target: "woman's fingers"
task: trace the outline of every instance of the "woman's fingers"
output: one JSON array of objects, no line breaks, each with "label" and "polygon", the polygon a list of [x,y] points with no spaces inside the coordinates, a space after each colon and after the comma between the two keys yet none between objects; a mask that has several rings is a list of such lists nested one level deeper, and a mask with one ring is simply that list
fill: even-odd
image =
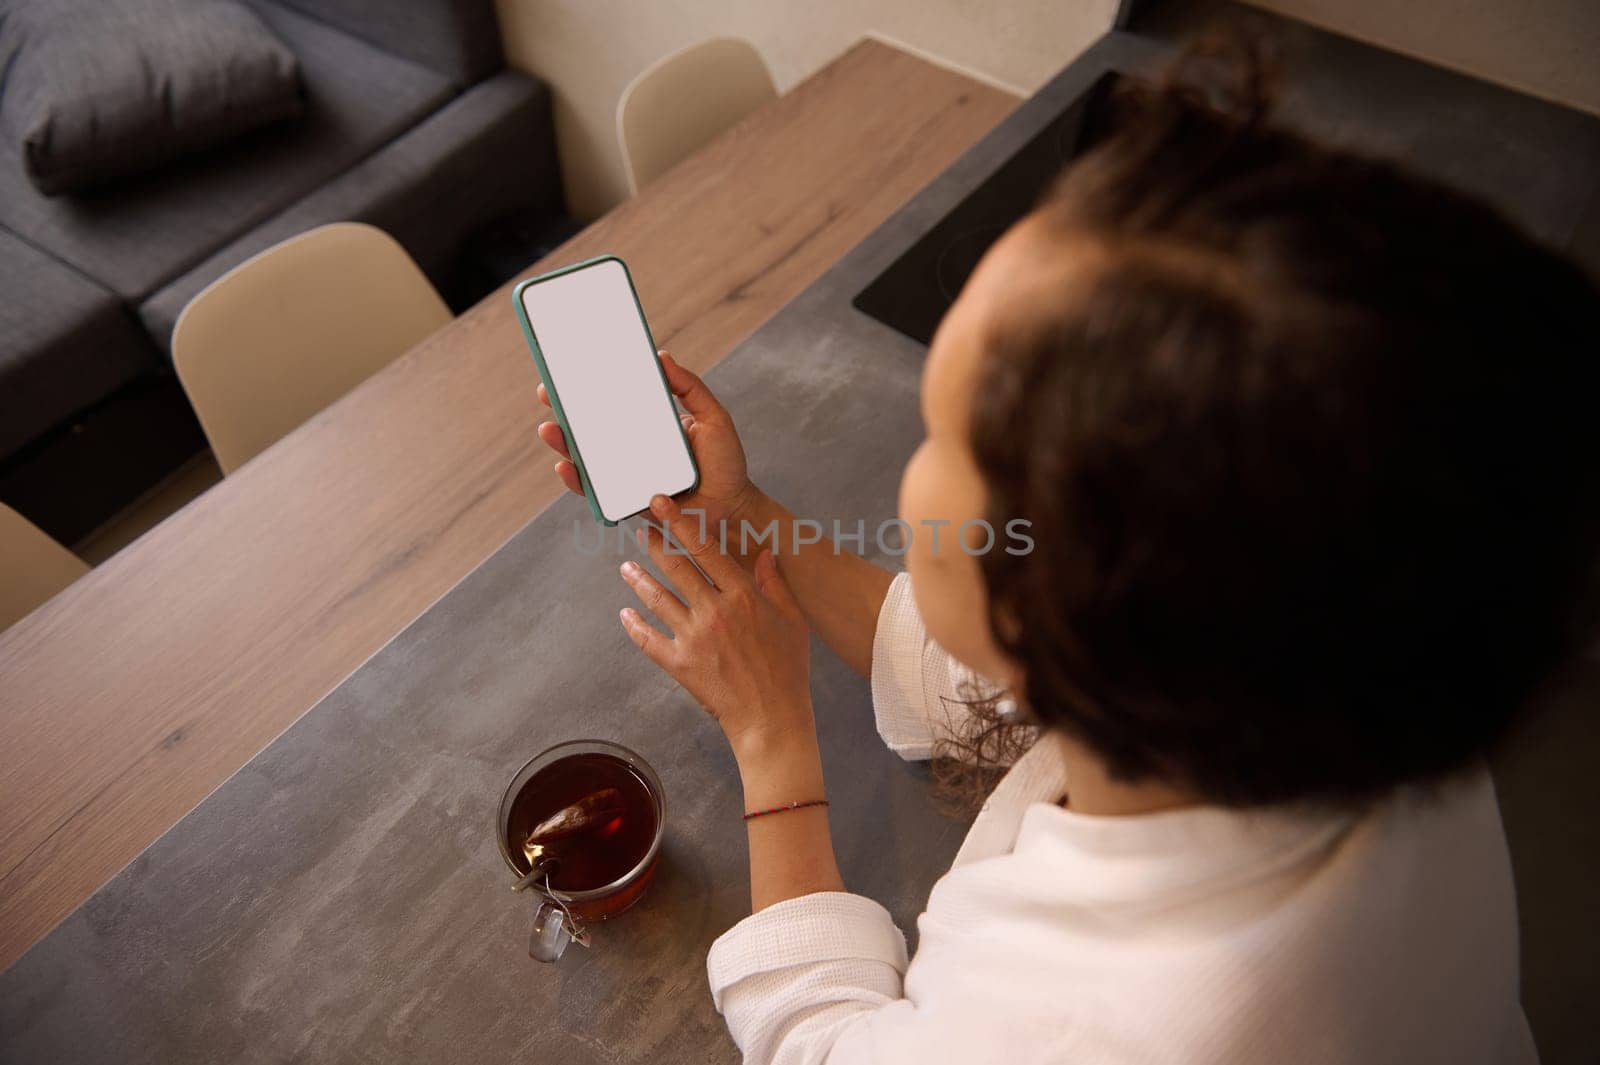
[{"label": "woman's fingers", "polygon": [[744,573],[736,563],[720,550],[716,531],[705,527],[706,516],[702,513],[687,514],[668,496],[658,495],[652,499],[651,512],[667,528],[682,550],[688,553],[713,584],[720,588],[728,586],[730,582],[744,577]]},{"label": "woman's fingers", "polygon": [[692,610],[709,596],[715,595],[715,588],[695,566],[681,548],[667,549],[667,543],[661,531],[653,526],[645,525],[636,533],[640,543],[646,547],[652,559],[681,599]]},{"label": "woman's fingers", "polygon": [[544,422],[537,425],[536,434],[545,445],[563,458],[554,464],[554,470],[558,478],[569,491],[579,495],[584,494],[580,476],[575,465],[570,459],[570,453],[561,427],[555,422]]},{"label": "woman's fingers", "polygon": [[554,469],[558,478],[569,491],[580,496],[584,495],[581,479],[576,467],[573,463],[567,460],[562,460],[554,463]]},{"label": "woman's fingers", "polygon": [[623,563],[620,568],[623,579],[635,593],[643,605],[664,622],[675,632],[680,631],[688,615],[688,610],[684,603],[646,570],[630,559]]},{"label": "woman's fingers", "polygon": [[696,374],[677,363],[667,351],[657,352],[669,387],[682,402],[686,410],[693,416],[705,420],[728,419],[726,411],[710,390]]},{"label": "woman's fingers", "polygon": [[539,383],[536,389],[539,402],[548,408],[552,406],[546,387],[543,383]]},{"label": "woman's fingers", "polygon": [[563,432],[559,424],[555,422],[548,421],[538,424],[536,434],[544,444],[566,459],[570,459],[571,455]]},{"label": "woman's fingers", "polygon": [[663,669],[670,671],[674,647],[674,642],[652,626],[632,608],[623,608],[620,612],[620,619],[630,638],[650,660]]},{"label": "woman's fingers", "polygon": [[779,568],[775,557],[770,549],[763,549],[754,566],[754,577],[763,594],[781,611],[793,620],[804,622],[804,617],[798,602]]}]

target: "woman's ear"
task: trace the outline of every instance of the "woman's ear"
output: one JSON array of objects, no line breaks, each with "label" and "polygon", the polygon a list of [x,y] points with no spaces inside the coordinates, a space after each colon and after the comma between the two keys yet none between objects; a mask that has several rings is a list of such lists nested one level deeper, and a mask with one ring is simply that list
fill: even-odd
[{"label": "woman's ear", "polygon": [[999,659],[1004,663],[1004,675],[995,679],[999,681],[1020,700],[1025,688],[1025,677],[1022,664],[1014,658],[1010,649],[1017,646],[1021,632],[1021,623],[1008,607],[998,607],[991,612],[991,637],[995,644]]},{"label": "woman's ear", "polygon": [[1021,624],[1009,607],[1002,606],[991,610],[991,622],[997,642],[1003,647],[1010,647],[1016,644],[1021,633]]}]

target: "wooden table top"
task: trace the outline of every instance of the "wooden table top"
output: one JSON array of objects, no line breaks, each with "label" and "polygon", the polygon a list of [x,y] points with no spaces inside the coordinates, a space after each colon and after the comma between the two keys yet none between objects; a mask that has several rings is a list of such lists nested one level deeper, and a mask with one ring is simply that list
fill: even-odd
[{"label": "wooden table top", "polygon": [[[507,285],[0,636],[0,968],[9,964],[547,505],[561,491],[535,433],[537,378],[512,314]],[[527,272],[537,272],[607,251],[627,259],[657,340],[687,366],[703,371],[731,350],[1009,112],[1017,98],[869,39],[732,129],[632,200],[617,207]]]}]

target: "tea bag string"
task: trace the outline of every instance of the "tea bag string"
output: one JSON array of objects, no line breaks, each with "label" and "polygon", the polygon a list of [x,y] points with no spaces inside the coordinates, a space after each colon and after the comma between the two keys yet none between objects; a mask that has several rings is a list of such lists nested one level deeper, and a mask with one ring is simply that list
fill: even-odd
[{"label": "tea bag string", "polygon": [[544,881],[545,895],[558,906],[562,913],[567,931],[574,941],[587,947],[587,933],[565,902],[553,889],[550,882],[550,875],[547,870]]}]

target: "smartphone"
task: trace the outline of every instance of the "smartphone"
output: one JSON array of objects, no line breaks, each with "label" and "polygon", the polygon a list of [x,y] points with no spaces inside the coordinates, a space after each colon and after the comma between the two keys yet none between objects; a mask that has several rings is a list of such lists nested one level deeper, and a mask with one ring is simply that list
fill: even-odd
[{"label": "smartphone", "polygon": [[696,488],[700,476],[629,272],[620,257],[605,255],[521,282],[513,291],[517,314],[595,518],[608,527],[646,510],[654,494],[676,495]]}]

